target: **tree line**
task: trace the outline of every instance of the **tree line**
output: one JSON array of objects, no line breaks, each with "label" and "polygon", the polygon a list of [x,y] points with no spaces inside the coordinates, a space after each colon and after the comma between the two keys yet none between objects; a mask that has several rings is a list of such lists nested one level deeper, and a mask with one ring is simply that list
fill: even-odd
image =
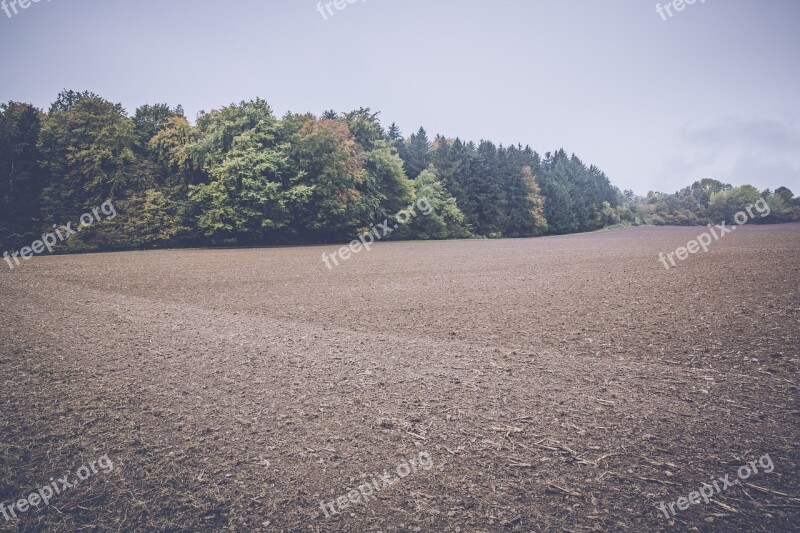
[{"label": "tree line", "polygon": [[[616,224],[700,223],[719,214],[722,194],[728,207],[752,195],[708,179],[674,195],[649,194],[645,199],[615,188],[601,170],[560,149],[542,156],[528,146],[498,146],[487,140],[476,143],[436,135],[432,140],[423,128],[405,138],[395,123],[385,130],[376,113],[364,108],[344,113],[326,111],[321,115],[288,113],[279,119],[264,100],[256,99],[200,113],[192,125],[180,106],[142,105],[131,116],[120,106],[90,92],[63,91],[46,112],[26,103],[12,102],[0,105],[0,250],[24,246],[55,224],[67,221],[110,199],[120,215],[69,237],[69,250],[107,250],[178,246],[290,244],[344,242],[381,220],[395,221],[394,215],[418,198],[426,198],[431,207],[429,214],[416,217],[393,234],[393,238],[422,239],[521,237],[589,231]],[[797,218],[797,202],[786,188],[771,193],[779,220]]]},{"label": "tree line", "polygon": [[712,179],[703,179],[672,194],[650,192],[643,198],[634,197],[628,190],[626,198],[637,223],[657,225],[682,225],[686,226],[703,225],[725,221],[731,222],[736,214],[745,210],[763,198],[768,207],[769,215],[763,218],[759,217],[752,221],[756,223],[778,223],[800,221],[800,197],[795,198],[793,192],[786,187],[780,187],[772,191],[768,189],[761,191],[751,185],[745,185],[737,187]]}]

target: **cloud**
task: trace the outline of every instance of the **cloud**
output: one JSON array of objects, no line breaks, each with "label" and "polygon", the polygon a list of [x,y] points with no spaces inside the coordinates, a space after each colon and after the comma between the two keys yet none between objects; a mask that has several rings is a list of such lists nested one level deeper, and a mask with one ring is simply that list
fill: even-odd
[{"label": "cloud", "polygon": [[794,191],[800,189],[800,164],[794,164],[784,159],[777,160],[773,158],[756,155],[739,157],[730,173],[730,180],[735,182],[756,184],[766,182],[786,186]]},{"label": "cloud", "polygon": [[781,152],[789,150],[796,150],[800,145],[800,131],[784,123],[769,119],[743,119],[739,117],[728,117],[710,125],[700,127],[687,125],[680,129],[680,138],[685,143],[713,149],[738,147],[765,149]]},{"label": "cloud", "polygon": [[740,117],[728,117],[706,124],[687,124],[679,129],[674,146],[666,150],[659,179],[672,184],[677,180],[686,185],[703,178],[712,178],[736,185],[748,183],[760,189],[773,188],[783,185],[794,190],[800,188],[800,130],[785,122],[763,118],[747,119]]}]

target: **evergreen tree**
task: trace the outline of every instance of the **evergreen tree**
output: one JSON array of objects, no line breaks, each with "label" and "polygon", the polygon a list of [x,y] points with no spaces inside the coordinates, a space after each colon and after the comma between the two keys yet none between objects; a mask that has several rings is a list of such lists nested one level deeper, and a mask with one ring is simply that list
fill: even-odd
[{"label": "evergreen tree", "polygon": [[430,153],[431,144],[428,139],[426,131],[421,127],[416,134],[412,134],[406,142],[404,153],[401,153],[404,161],[406,172],[409,178],[414,179],[431,164]]},{"label": "evergreen tree", "polygon": [[43,115],[39,110],[28,104],[10,102],[0,106],[0,246],[3,250],[29,243],[41,233],[37,233],[43,226],[39,198],[48,180],[47,174],[39,165],[40,153],[37,147]]}]

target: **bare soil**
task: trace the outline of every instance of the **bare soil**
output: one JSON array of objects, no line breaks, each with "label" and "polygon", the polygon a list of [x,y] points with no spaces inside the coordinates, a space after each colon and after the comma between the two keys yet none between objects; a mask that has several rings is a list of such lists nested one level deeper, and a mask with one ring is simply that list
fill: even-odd
[{"label": "bare soil", "polygon": [[[9,504],[106,453],[115,465],[10,522],[0,516],[0,531],[725,531],[800,531],[798,352],[800,345],[800,224],[773,226],[743,226],[667,272],[657,258],[694,238],[706,228],[641,228],[573,236],[518,240],[382,243],[329,271],[319,257],[337,246],[264,249],[158,251],[35,258],[12,271],[0,263],[0,503]],[[366,501],[327,518],[319,506],[422,453],[429,452],[434,467],[415,471]],[[656,506],[682,498],[768,453],[775,467],[667,519]]]}]

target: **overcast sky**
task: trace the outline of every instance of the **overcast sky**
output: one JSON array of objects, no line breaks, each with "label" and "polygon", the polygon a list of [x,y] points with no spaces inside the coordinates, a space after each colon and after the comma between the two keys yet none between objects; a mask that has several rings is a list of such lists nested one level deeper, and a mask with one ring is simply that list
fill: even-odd
[{"label": "overcast sky", "polygon": [[735,184],[751,183],[762,189],[786,185],[800,195],[800,0],[699,0],[663,20],[650,0],[358,0],[324,19],[315,0],[43,0],[9,17],[0,10],[0,101],[26,101],[46,109],[61,89],[90,90],[133,111],[143,103],[182,104],[191,120],[199,111],[261,96],[277,113],[370,108],[380,112],[385,126],[395,121],[406,136],[422,125],[430,132],[470,140],[529,144],[541,153],[561,147],[604,170],[616,186],[643,194],[652,189],[672,192],[700,178],[711,177]]}]

